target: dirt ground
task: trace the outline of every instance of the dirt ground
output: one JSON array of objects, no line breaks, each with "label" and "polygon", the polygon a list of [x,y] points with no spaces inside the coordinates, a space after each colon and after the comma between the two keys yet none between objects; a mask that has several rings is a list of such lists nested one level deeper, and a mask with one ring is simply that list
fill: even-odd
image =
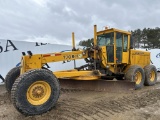
[{"label": "dirt ground", "polygon": [[0,84],[0,120],[156,120],[160,119],[160,72],[157,84],[154,86],[144,87],[143,89],[134,91],[136,90],[122,92],[118,91],[110,92],[106,92],[84,91],[62,91],[56,107],[44,114],[35,116],[25,116],[16,111],[11,102],[9,96],[5,90],[4,86]]}]

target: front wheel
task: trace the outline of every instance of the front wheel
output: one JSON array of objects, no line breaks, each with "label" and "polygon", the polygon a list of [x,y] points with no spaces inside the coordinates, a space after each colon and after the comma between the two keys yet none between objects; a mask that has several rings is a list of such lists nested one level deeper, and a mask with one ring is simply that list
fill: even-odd
[{"label": "front wheel", "polygon": [[17,110],[21,113],[25,115],[35,115],[44,113],[51,109],[56,103],[59,97],[60,92],[60,88],[58,80],[53,74],[52,72],[44,69],[36,69],[27,72],[23,74],[17,79],[16,80],[12,88],[11,94],[11,98],[14,105]]}]

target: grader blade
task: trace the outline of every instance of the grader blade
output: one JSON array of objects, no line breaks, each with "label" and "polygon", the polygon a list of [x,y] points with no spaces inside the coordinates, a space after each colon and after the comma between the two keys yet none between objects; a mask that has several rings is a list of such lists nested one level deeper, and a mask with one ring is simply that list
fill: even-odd
[{"label": "grader blade", "polygon": [[120,81],[106,80],[108,81],[104,80],[87,80],[89,81],[85,80],[86,81],[82,80],[76,80],[64,79],[60,79],[61,90],[84,90],[99,91],[115,92],[127,91],[125,92],[128,92],[130,90],[134,90],[135,88],[135,82]]}]

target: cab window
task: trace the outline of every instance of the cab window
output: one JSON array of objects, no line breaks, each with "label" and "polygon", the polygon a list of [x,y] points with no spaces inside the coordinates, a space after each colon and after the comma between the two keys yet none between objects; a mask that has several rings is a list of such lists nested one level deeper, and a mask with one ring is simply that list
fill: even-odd
[{"label": "cab window", "polygon": [[123,44],[124,42],[123,47],[123,52],[127,52],[128,40],[128,35],[125,35],[124,33],[124,40]]},{"label": "cab window", "polygon": [[102,46],[113,45],[114,43],[114,39],[113,35],[114,37],[113,31],[112,33],[108,33],[100,35],[97,36],[98,46]]}]

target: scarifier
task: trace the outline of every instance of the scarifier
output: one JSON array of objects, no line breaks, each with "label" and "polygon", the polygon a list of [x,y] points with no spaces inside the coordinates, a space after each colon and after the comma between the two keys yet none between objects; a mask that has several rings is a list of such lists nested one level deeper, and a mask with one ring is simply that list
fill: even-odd
[{"label": "scarifier", "polygon": [[[21,113],[27,115],[34,115],[41,114],[46,112],[56,105],[60,92],[60,86],[64,89],[73,89],[88,90],[107,91],[114,90],[120,88],[127,91],[130,88],[139,89],[146,85],[150,86],[155,84],[157,80],[157,72],[155,66],[150,65],[150,52],[145,51],[135,50],[132,47],[133,42],[131,39],[131,33],[129,32],[113,28],[107,29],[97,32],[97,28],[95,24],[94,29],[94,42],[92,46],[84,49],[83,50],[77,49],[75,47],[74,33],[72,33],[72,41],[73,47],[72,51],[68,52],[51,53],[43,54],[33,54],[29,50],[27,56],[23,51],[23,54],[20,67],[16,67],[9,71],[5,79],[5,83],[7,91],[11,93],[12,102],[16,109]],[[85,65],[69,70],[53,72],[44,67],[48,63],[53,62],[77,60],[78,59],[83,59],[87,62]],[[110,81],[107,81],[108,78]],[[113,81],[111,81],[112,77]]]}]

